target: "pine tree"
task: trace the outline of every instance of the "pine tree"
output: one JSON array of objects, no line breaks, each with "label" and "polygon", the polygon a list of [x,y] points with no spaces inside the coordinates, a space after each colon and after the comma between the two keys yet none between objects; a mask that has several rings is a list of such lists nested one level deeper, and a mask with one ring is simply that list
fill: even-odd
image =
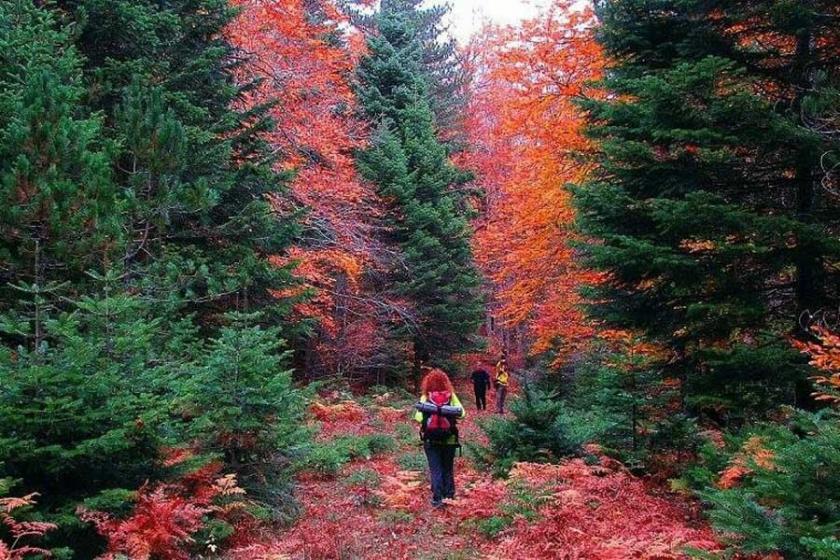
[{"label": "pine tree", "polygon": [[587,248],[593,266],[611,272],[611,280],[600,289],[592,312],[616,325],[639,329],[671,349],[674,357],[667,368],[681,376],[687,404],[722,419],[760,413],[776,402],[794,402],[804,374],[800,359],[782,338],[804,310],[834,305],[838,294],[828,292],[828,263],[836,262],[840,246],[832,233],[838,208],[829,196],[816,198],[820,163],[832,145],[801,123],[803,89],[798,64],[837,72],[837,53],[830,48],[808,53],[805,62],[794,38],[805,32],[818,45],[836,44],[836,26],[832,29],[833,2],[797,3],[804,11],[792,8],[792,2],[691,2],[659,1],[600,2],[600,41],[615,63],[602,85],[612,96],[583,103],[590,115],[590,135],[600,143],[599,171],[589,183],[575,190],[583,230],[602,241]]},{"label": "pine tree", "polygon": [[[267,196],[280,196],[283,182],[259,133],[272,125],[262,106],[247,107],[242,97],[251,85],[240,73],[222,32],[233,13],[225,1],[136,2],[95,0],[42,2],[16,0],[0,4],[0,193],[0,223],[0,477],[16,479],[22,492],[41,492],[34,515],[57,520],[61,529],[50,534],[48,545],[69,547],[81,558],[102,553],[102,539],[74,514],[80,505],[121,515],[140,486],[169,475],[161,449],[199,437],[209,453],[225,453],[210,442],[207,417],[247,438],[248,425],[278,436],[261,440],[260,465],[291,451],[300,433],[285,429],[300,425],[300,405],[285,403],[294,390],[279,345],[285,304],[272,293],[290,286],[290,271],[273,266],[266,257],[283,250],[294,232],[294,221],[273,211]],[[193,381],[227,373],[218,362],[250,373],[239,382],[252,390],[235,391],[240,414],[235,424],[203,396],[208,388]],[[247,482],[275,507],[288,506],[288,462],[279,461]],[[226,311],[261,306],[268,329],[238,325],[222,327]],[[253,343],[256,347],[225,353],[227,339]]]},{"label": "pine tree", "polygon": [[289,466],[309,441],[309,431],[305,425],[305,411],[310,399],[310,392],[294,387],[291,372],[287,366],[289,352],[283,350],[284,345],[278,328],[261,328],[259,315],[234,313],[227,316],[227,326],[223,327],[218,337],[211,340],[192,375],[185,383],[180,406],[195,416],[189,426],[189,433],[200,441],[203,449],[223,457],[251,499],[258,500],[273,512],[273,517],[279,521],[288,521],[296,514],[291,498],[291,482]]},{"label": "pine tree", "polygon": [[446,148],[436,139],[434,119],[428,98],[427,85],[421,69],[422,49],[413,20],[403,13],[382,10],[376,17],[377,33],[368,39],[369,53],[360,63],[358,74],[358,97],[368,118],[380,125],[371,146],[359,156],[359,167],[363,176],[374,183],[390,208],[388,227],[394,242],[402,251],[403,261],[392,271],[396,291],[415,305],[418,319],[411,335],[416,366],[425,361],[447,359],[452,352],[465,349],[481,318],[481,302],[478,296],[479,276],[473,264],[469,242],[469,227],[453,188],[468,177],[448,160]]},{"label": "pine tree", "polygon": [[[176,364],[170,393],[174,411],[189,419],[186,434],[197,438],[204,451],[221,455],[232,470],[242,473],[244,486],[271,507],[286,508],[290,500],[281,473],[288,469],[288,462],[268,460],[280,457],[293,442],[279,437],[271,440],[264,434],[300,424],[296,409],[284,405],[291,392],[287,354],[275,349],[294,328],[285,317],[289,302],[276,295],[294,285],[290,270],[270,263],[269,257],[283,253],[297,231],[294,219],[275,210],[272,202],[284,196],[286,176],[275,171],[276,160],[262,133],[274,127],[266,105],[248,104],[247,93],[254,84],[238,63],[247,54],[235,52],[224,35],[236,11],[227,0],[128,1],[56,1],[78,25],[77,47],[86,58],[85,70],[91,108],[105,114],[105,134],[119,146],[113,175],[121,188],[118,203],[125,235],[118,260],[111,264],[123,277],[125,289],[140,294],[165,324],[194,316],[201,330],[181,342],[209,356]],[[229,312],[260,310],[259,323],[266,329],[227,320]],[[232,442],[254,439],[259,445],[244,449]],[[228,344],[253,342],[254,348],[232,347]],[[226,401],[213,389],[230,389]],[[230,445],[220,445],[218,438],[231,437]],[[220,366],[221,360],[241,377]],[[205,359],[218,361],[203,366]]]},{"label": "pine tree", "polygon": [[264,106],[249,107],[242,98],[253,84],[238,71],[237,56],[222,32],[235,13],[225,0],[181,0],[174,2],[138,1],[56,1],[78,25],[78,50],[86,57],[85,74],[89,87],[91,108],[105,114],[105,135],[120,147],[113,173],[121,188],[120,206],[124,235],[119,262],[128,280],[173,308],[198,310],[204,319],[229,309],[247,310],[258,305],[275,324],[281,322],[285,306],[271,293],[291,285],[290,271],[269,264],[267,256],[283,253],[295,231],[295,222],[273,210],[268,197],[282,195],[285,178],[273,170],[274,157],[259,133],[273,126]]},{"label": "pine tree", "polygon": [[[706,463],[693,473],[707,485],[701,497],[710,504],[709,517],[733,552],[745,554],[780,554],[790,560],[833,560],[840,554],[837,526],[840,521],[840,490],[830,474],[840,468],[840,425],[836,414],[811,414],[799,413],[791,418],[786,425],[761,425],[739,434],[721,457],[709,456]],[[718,476],[722,465],[723,475]]]},{"label": "pine tree", "polygon": [[110,169],[110,147],[101,137],[102,122],[78,108],[84,93],[79,55],[70,43],[70,32],[58,27],[48,12],[38,9],[28,0],[15,0],[0,7],[0,89],[4,92],[0,101],[0,273],[0,312],[24,311],[36,318],[29,329],[12,334],[14,342],[39,345],[44,341],[43,322],[37,319],[55,300],[61,284],[80,279],[85,269],[104,257],[105,238],[119,234]]}]

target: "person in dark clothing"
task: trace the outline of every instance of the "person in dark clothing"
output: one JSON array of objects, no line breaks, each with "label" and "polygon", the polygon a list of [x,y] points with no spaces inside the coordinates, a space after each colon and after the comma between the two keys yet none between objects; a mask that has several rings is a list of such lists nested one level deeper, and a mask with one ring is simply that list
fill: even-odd
[{"label": "person in dark clothing", "polygon": [[471,376],[474,390],[476,405],[478,410],[486,410],[486,394],[491,381],[489,374],[486,370],[479,368],[474,371]]}]

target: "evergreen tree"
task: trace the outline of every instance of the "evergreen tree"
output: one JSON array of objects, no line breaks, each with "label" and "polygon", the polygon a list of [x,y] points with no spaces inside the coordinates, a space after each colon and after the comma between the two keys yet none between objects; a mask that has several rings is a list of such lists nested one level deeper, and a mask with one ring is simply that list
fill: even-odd
[{"label": "evergreen tree", "polygon": [[813,414],[797,413],[784,425],[763,425],[752,428],[732,439],[725,451],[709,450],[700,466],[694,469],[692,476],[706,488],[700,494],[710,505],[709,517],[733,552],[748,554],[765,554],[778,553],[791,560],[830,560],[838,558],[840,547],[837,530],[840,519],[840,490],[832,475],[840,466],[840,425],[836,414]]},{"label": "evergreen tree", "polygon": [[[83,559],[102,553],[102,539],[74,516],[79,505],[124,515],[140,485],[169,476],[160,450],[197,436],[207,452],[221,454],[232,464],[249,461],[248,489],[275,508],[288,508],[288,463],[280,459],[306,438],[299,428],[301,407],[279,349],[285,304],[271,293],[291,285],[290,271],[272,266],[265,257],[282,251],[294,232],[294,221],[273,211],[267,196],[279,196],[283,183],[259,134],[272,125],[261,107],[246,107],[242,96],[252,84],[242,81],[222,30],[233,14],[226,1],[13,1],[0,4],[0,191],[0,281],[0,477],[16,479],[22,492],[41,492],[34,515],[58,521],[61,529],[50,534],[50,545],[69,547]],[[262,445],[249,455],[225,453],[207,425],[212,422],[243,440],[253,436]],[[264,329],[239,324],[220,328],[225,312],[259,305],[266,312],[260,322],[276,325]],[[195,385],[198,379],[230,389],[239,415],[233,421],[207,386]],[[226,378],[232,370],[246,372],[248,376]],[[260,471],[272,457],[272,472]],[[230,340],[255,347],[236,347]]]},{"label": "evergreen tree", "polygon": [[377,32],[368,40],[369,54],[361,60],[358,72],[358,97],[369,120],[381,123],[371,146],[360,155],[358,162],[362,175],[374,183],[390,208],[388,228],[393,239],[402,251],[403,260],[393,271],[394,288],[417,307],[417,322],[411,335],[416,366],[425,361],[448,358],[452,352],[465,349],[481,320],[481,302],[478,296],[479,277],[472,261],[467,220],[459,208],[459,201],[452,188],[468,178],[448,160],[446,148],[436,139],[434,118],[428,99],[428,89],[422,70],[422,46],[413,20],[402,11],[383,11],[376,16]]},{"label": "evergreen tree", "polygon": [[[448,3],[429,5],[422,0],[383,0],[380,5],[380,12],[398,15],[406,18],[414,29],[421,51],[420,66],[428,85],[428,97],[439,131],[439,136],[457,150],[465,140],[462,120],[462,116],[466,106],[469,77],[464,67],[461,53],[454,38],[449,35],[445,20],[451,8]],[[377,17],[362,13],[355,13],[354,21],[368,33],[375,33],[377,28]]]},{"label": "evergreen tree", "polygon": [[[836,304],[837,294],[829,291],[829,263],[836,262],[840,248],[835,234],[837,207],[828,196],[816,196],[821,163],[832,150],[832,141],[803,126],[801,109],[810,89],[802,84],[801,65],[836,73],[837,51],[815,45],[837,44],[836,7],[833,2],[700,2],[599,1],[600,41],[615,63],[601,85],[614,95],[583,103],[590,115],[590,135],[600,143],[599,171],[591,181],[575,190],[583,231],[603,241],[587,248],[593,266],[611,272],[611,280],[599,289],[593,312],[611,323],[641,330],[673,351],[666,375],[679,374],[688,405],[723,419],[761,413],[774,403],[794,401],[804,376],[800,358],[781,337],[795,324],[802,312]],[[810,47],[794,46],[806,34]]]},{"label": "evergreen tree", "polygon": [[525,387],[521,398],[514,400],[511,404],[509,417],[494,418],[483,426],[488,442],[487,446],[467,444],[470,450],[480,464],[489,469],[497,476],[506,476],[516,462],[557,462],[581,452],[581,445],[589,442],[577,440],[570,423],[567,406],[553,394],[531,387]]},{"label": "evergreen tree", "polygon": [[272,210],[268,196],[280,196],[285,179],[273,171],[274,159],[259,133],[273,126],[263,106],[249,107],[242,98],[252,84],[239,76],[235,54],[222,32],[235,13],[226,0],[181,0],[162,4],[156,1],[61,0],[54,3],[79,25],[77,47],[84,56],[91,108],[105,114],[105,135],[120,147],[113,172],[120,187],[119,205],[124,234],[119,260],[130,284],[135,284],[172,308],[198,310],[204,318],[231,309],[245,310],[258,305],[277,324],[285,309],[271,292],[291,285],[290,271],[273,266],[266,257],[283,252],[295,232],[295,221]]},{"label": "evergreen tree", "polygon": [[[106,116],[104,134],[118,146],[113,174],[120,187],[117,203],[125,237],[113,266],[120,271],[126,289],[141,294],[154,308],[154,314],[168,322],[194,316],[201,330],[185,341],[216,357],[218,340],[251,340],[265,368],[257,368],[255,354],[244,349],[225,355],[226,364],[243,375],[227,380],[225,368],[212,372],[218,387],[227,387],[238,408],[238,424],[230,419],[223,399],[208,399],[214,393],[208,366],[185,355],[181,377],[173,382],[174,410],[191,420],[186,433],[197,437],[207,451],[220,454],[234,470],[244,474],[243,463],[251,467],[242,484],[271,501],[270,506],[285,507],[287,488],[276,472],[269,477],[267,457],[279,452],[289,440],[266,441],[260,430],[250,434],[248,426],[270,432],[287,423],[297,426],[299,418],[283,403],[285,387],[278,386],[278,375],[286,370],[288,358],[265,339],[273,336],[275,346],[292,327],[285,317],[288,303],[275,295],[293,284],[290,271],[272,264],[268,257],[283,253],[297,229],[293,218],[276,212],[270,200],[283,196],[285,177],[274,170],[276,161],[261,134],[273,126],[265,105],[249,105],[245,97],[253,84],[237,63],[243,53],[234,52],[223,31],[236,12],[227,0],[180,0],[163,3],[153,0],[59,0],[54,4],[78,24],[77,47],[85,57],[85,77],[88,84],[90,107]],[[228,312],[258,309],[265,331],[258,337],[251,331],[257,327],[236,322],[228,327]],[[234,441],[255,438],[260,445],[248,450],[220,446],[211,436],[227,430]],[[275,482],[282,491],[275,496],[268,491]],[[218,425],[215,432],[207,427],[211,417]]]},{"label": "evergreen tree", "polygon": [[0,303],[0,312],[20,311],[34,317],[31,327],[13,334],[14,342],[39,345],[44,341],[42,315],[54,301],[62,283],[79,280],[84,270],[106,258],[103,248],[106,237],[119,234],[119,222],[115,220],[114,187],[110,171],[110,146],[101,139],[102,122],[79,109],[84,93],[79,55],[70,43],[71,37],[67,30],[58,27],[49,12],[36,8],[30,0],[15,0],[0,7],[0,127]]},{"label": "evergreen tree", "polygon": [[309,441],[309,432],[305,426],[305,413],[310,393],[293,387],[291,370],[287,369],[288,356],[277,328],[260,328],[258,315],[231,314],[227,317],[229,325],[222,328],[219,336],[211,341],[194,372],[185,383],[182,407],[195,415],[188,431],[201,442],[202,448],[223,457],[251,498],[258,500],[272,511],[276,520],[289,521],[296,512],[291,498],[291,482],[289,466]]},{"label": "evergreen tree", "polygon": [[[167,473],[160,452],[166,436],[178,432],[165,427],[174,426],[168,416],[168,402],[189,357],[189,348],[180,343],[179,329],[168,330],[142,300],[113,290],[119,279],[114,276],[99,279],[104,289],[98,295],[81,297],[68,312],[55,310],[42,315],[44,341],[38,348],[4,347],[0,350],[0,463],[3,475],[16,480],[24,493],[39,492],[38,515],[60,525],[48,538],[52,546],[71,546],[80,557],[94,557],[101,549],[101,541],[93,529],[75,518],[76,507],[83,504],[94,509],[122,511],[138,487]],[[0,326],[5,334],[22,322],[6,323]]]}]

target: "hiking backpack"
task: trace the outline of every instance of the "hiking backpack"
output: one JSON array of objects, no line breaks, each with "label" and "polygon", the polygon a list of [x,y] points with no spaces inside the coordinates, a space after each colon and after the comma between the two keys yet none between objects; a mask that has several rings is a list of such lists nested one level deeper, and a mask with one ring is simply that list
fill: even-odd
[{"label": "hiking backpack", "polygon": [[448,390],[447,391],[431,392],[428,396],[428,403],[437,407],[437,412],[423,413],[422,432],[422,440],[434,443],[448,443],[448,441],[454,434],[456,443],[459,435],[456,425],[456,418],[452,416],[446,416],[441,413],[441,407],[451,405],[451,394]]}]

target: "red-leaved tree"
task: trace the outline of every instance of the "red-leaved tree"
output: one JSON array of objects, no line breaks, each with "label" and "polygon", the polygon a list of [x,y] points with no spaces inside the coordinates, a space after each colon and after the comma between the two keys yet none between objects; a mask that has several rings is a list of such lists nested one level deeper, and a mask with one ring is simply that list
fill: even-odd
[{"label": "red-leaved tree", "polygon": [[345,16],[331,0],[235,0],[240,14],[226,32],[245,60],[240,70],[243,80],[260,82],[249,94],[246,104],[274,103],[271,113],[277,127],[267,135],[284,169],[293,173],[290,196],[273,200],[281,211],[301,212],[303,233],[289,254],[275,257],[278,267],[293,263],[311,297],[295,308],[298,314],[316,324],[303,349],[303,366],[307,374],[351,374],[387,366],[387,325],[411,319],[409,306],[386,296],[377,278],[393,254],[379,243],[376,231],[381,205],[371,186],[361,181],[355,170],[354,151],[366,144],[368,125],[357,117],[351,80],[363,41],[352,32]]},{"label": "red-leaved tree", "polygon": [[578,286],[598,281],[597,275],[579,267],[572,247],[574,214],[566,184],[580,181],[589,170],[578,155],[591,149],[581,130],[585,122],[574,102],[587,92],[587,83],[599,77],[603,68],[603,56],[593,37],[594,13],[568,0],[555,0],[545,13],[516,27],[490,28],[470,48],[475,78],[467,123],[472,149],[465,155],[466,165],[476,170],[486,195],[481,219],[476,223],[475,252],[479,263],[491,283],[493,313],[506,337],[517,332],[522,349],[536,354],[555,348],[562,356],[576,348],[593,334],[579,308]]}]

